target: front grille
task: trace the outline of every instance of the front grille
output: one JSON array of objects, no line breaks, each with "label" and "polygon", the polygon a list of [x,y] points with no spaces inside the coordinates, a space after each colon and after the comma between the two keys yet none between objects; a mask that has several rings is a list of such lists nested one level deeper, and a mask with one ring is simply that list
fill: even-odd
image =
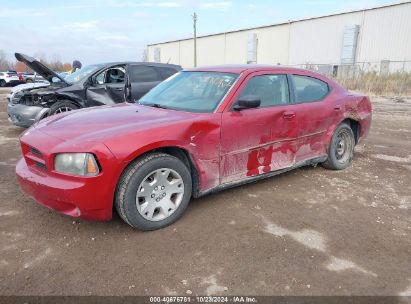
[{"label": "front grille", "polygon": [[30,146],[30,152],[34,155],[41,158],[43,157],[42,153],[37,149],[33,147]]},{"label": "front grille", "polygon": [[45,170],[47,169],[46,164],[36,161],[34,161],[35,166],[41,169]]},{"label": "front grille", "polygon": [[23,148],[24,156],[28,165],[35,167],[42,170],[47,170],[46,160],[42,152],[36,148],[28,145],[23,144],[22,146]]}]

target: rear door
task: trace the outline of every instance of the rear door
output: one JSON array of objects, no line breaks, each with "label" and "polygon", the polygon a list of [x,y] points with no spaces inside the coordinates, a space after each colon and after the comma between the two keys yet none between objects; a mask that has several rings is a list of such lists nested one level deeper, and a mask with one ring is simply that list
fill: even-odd
[{"label": "rear door", "polygon": [[[247,77],[234,98],[236,100],[228,111],[222,114],[221,155],[221,163],[220,168],[221,183],[226,183],[290,167],[294,164],[297,123],[294,112],[291,111],[290,96],[287,76],[283,74],[268,74],[260,71]],[[256,94],[261,100],[261,107],[237,111],[232,109],[239,97]]]},{"label": "rear door", "polygon": [[162,79],[163,80],[164,80],[170,77],[178,72],[178,71],[180,71],[175,68],[170,67],[166,67],[160,66],[161,67],[156,66],[155,68],[156,68],[160,75]]},{"label": "rear door", "polygon": [[293,109],[298,119],[298,124],[296,162],[299,162],[325,155],[326,153],[325,136],[329,125],[332,121],[334,116],[333,110],[327,105],[330,101],[330,89],[327,83],[317,78],[306,75],[294,74],[290,76],[290,81],[294,90],[294,104]]},{"label": "rear door", "polygon": [[137,101],[150,90],[162,81],[162,77],[154,66],[138,64],[130,64],[127,66],[128,80],[128,85],[129,95],[128,100],[133,102]]}]

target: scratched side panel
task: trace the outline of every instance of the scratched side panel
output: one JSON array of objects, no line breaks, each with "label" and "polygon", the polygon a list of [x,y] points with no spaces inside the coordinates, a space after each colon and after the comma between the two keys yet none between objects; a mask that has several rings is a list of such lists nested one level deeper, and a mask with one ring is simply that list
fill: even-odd
[{"label": "scratched side panel", "polygon": [[295,159],[295,142],[297,129],[295,120],[290,121],[283,119],[283,113],[289,106],[278,106],[273,107],[253,109],[236,112],[228,112],[223,114],[222,129],[221,177],[221,183],[227,183],[249,177],[293,166]]},{"label": "scratched side panel", "polygon": [[351,119],[360,123],[360,128],[359,141],[366,137],[368,134],[371,126],[372,114],[372,109],[370,101],[368,97],[364,95],[351,93],[352,92],[345,92],[345,94],[341,94],[339,99],[334,101],[334,105],[337,105],[341,108],[340,111],[336,112],[333,120],[330,124],[328,128],[327,132],[325,136],[325,143],[328,145],[335,129],[340,123],[346,119]]},{"label": "scratched side panel", "polygon": [[325,142],[325,136],[329,127],[336,118],[335,117],[333,102],[334,97],[332,94],[323,100],[295,105],[296,116],[298,120],[298,135],[296,157],[296,161],[299,162],[326,154],[327,146]]}]

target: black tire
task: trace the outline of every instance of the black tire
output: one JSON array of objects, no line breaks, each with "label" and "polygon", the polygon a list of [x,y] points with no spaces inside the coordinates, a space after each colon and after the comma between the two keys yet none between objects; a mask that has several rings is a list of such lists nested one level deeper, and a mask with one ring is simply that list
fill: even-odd
[{"label": "black tire", "polygon": [[328,159],[323,164],[324,168],[335,170],[342,170],[348,167],[352,160],[354,155],[355,139],[353,131],[349,125],[345,123],[342,123],[335,129],[328,148]]},{"label": "black tire", "polygon": [[[117,186],[114,204],[119,216],[127,223],[134,228],[147,231],[163,228],[175,222],[185,211],[191,198],[192,188],[192,181],[189,168],[179,159],[168,154],[162,153],[151,153],[139,158],[132,163],[125,169],[120,178]],[[181,200],[175,211],[163,219],[155,221],[148,220],[140,213],[137,207],[137,193],[142,183],[153,171],[162,169],[164,168],[174,170],[182,179],[184,186],[184,192]]]},{"label": "black tire", "polygon": [[26,81],[24,82],[29,83],[33,83],[33,80],[31,79],[26,79]]},{"label": "black tire", "polygon": [[0,81],[0,87],[5,87],[6,85],[6,81],[2,79]]},{"label": "black tire", "polygon": [[77,105],[70,101],[66,100],[62,100],[57,102],[50,107],[49,115],[52,115],[70,111],[75,110],[80,108]]}]

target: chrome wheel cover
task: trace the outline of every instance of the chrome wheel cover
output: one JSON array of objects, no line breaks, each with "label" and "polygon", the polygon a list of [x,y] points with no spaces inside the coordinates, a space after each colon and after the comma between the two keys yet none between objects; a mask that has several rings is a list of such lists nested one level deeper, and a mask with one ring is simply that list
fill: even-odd
[{"label": "chrome wheel cover", "polygon": [[166,219],[176,211],[181,203],[184,195],[184,183],[182,177],[174,170],[167,168],[162,168],[153,171],[147,175],[139,185],[136,195],[136,203],[137,209],[141,216],[150,221],[158,221]]}]

